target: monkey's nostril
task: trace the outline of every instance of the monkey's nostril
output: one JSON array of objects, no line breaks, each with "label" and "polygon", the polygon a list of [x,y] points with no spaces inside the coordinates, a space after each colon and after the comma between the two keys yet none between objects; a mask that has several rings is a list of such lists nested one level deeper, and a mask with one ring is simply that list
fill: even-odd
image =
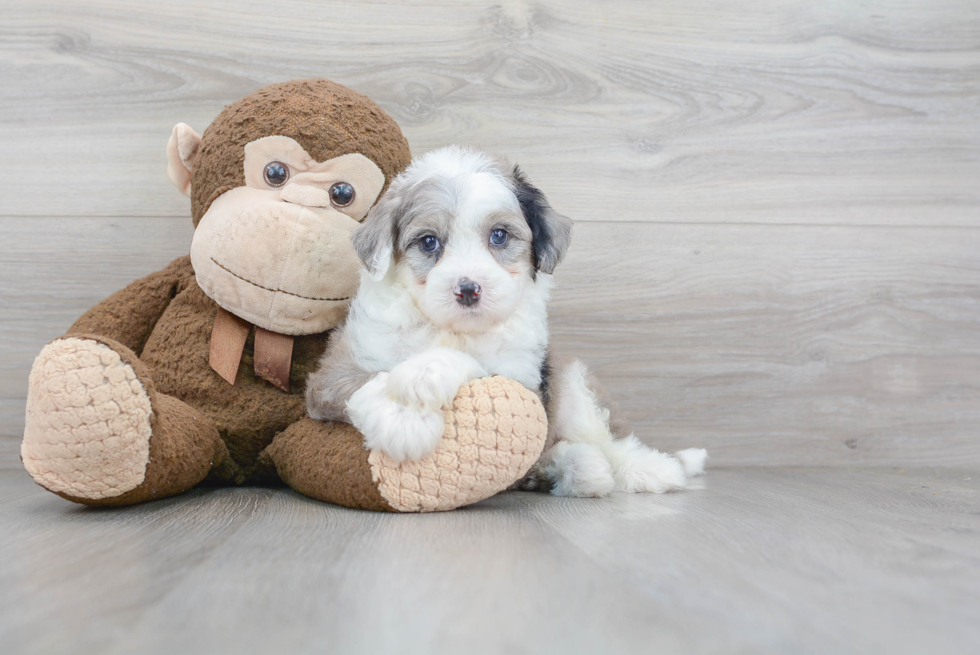
[{"label": "monkey's nostril", "polygon": [[472,306],[478,302],[481,292],[481,288],[479,284],[464,277],[453,290],[457,301],[464,306]]}]

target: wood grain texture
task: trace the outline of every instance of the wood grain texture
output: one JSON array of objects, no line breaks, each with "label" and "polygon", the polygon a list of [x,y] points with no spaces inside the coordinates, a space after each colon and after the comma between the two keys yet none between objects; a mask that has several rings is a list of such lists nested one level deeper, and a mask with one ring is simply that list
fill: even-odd
[{"label": "wood grain texture", "polygon": [[767,469],[711,471],[695,490],[667,495],[619,495],[606,499],[559,499],[539,494],[509,493],[457,512],[422,516],[375,514],[342,509],[279,490],[203,490],[133,508],[105,511],[75,506],[34,486],[24,471],[0,471],[0,640],[6,654],[227,652],[460,653],[932,653],[970,653],[980,637],[976,616],[980,609],[980,516],[980,476],[957,470]]},{"label": "wood grain texture", "polygon": [[[551,326],[556,346],[588,363],[621,402],[642,439],[664,449],[707,446],[716,465],[939,464],[980,467],[980,230],[960,228],[680,225],[585,223],[577,225],[568,259],[557,271]],[[134,279],[155,270],[188,251],[192,230],[189,219],[0,218],[0,233],[19,248],[0,252],[0,303],[6,309],[0,318],[0,366],[6,373],[0,383],[0,441],[11,463],[21,434],[29,367],[43,345],[63,332],[87,308]]]},{"label": "wood grain texture", "polygon": [[558,271],[552,326],[556,345],[583,358],[609,385],[646,442],[670,449],[704,444],[719,464],[877,464],[922,463],[980,466],[980,232],[970,229],[791,226],[708,226],[587,223],[578,226],[569,260]]},{"label": "wood grain texture", "polygon": [[87,309],[135,279],[161,268],[173,259],[189,252],[192,229],[189,218],[160,220],[118,219],[85,220],[55,219],[28,216],[0,218],[0,243],[8,244],[0,249],[0,410],[0,465],[20,466],[19,445],[23,432],[28,376],[32,363],[44,344],[61,335]]},{"label": "wood grain texture", "polygon": [[401,123],[416,153],[456,141],[492,149],[521,162],[563,210],[581,220],[926,225],[980,225],[980,49],[980,5],[972,0],[810,3],[799,0],[768,0],[741,7],[717,0],[665,2],[575,0],[434,2],[233,2],[89,0],[0,2],[0,166],[18,178],[6,188],[0,213],[7,215],[185,216],[186,209],[165,178],[164,145],[176,121],[203,129],[224,105],[266,83],[307,76],[327,76],[372,96]]}]

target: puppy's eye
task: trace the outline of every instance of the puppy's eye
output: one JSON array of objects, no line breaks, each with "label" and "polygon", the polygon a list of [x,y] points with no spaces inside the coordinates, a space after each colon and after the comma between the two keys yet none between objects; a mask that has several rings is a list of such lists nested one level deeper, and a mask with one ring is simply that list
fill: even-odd
[{"label": "puppy's eye", "polygon": [[419,241],[419,246],[422,251],[428,253],[434,253],[440,248],[440,242],[436,237],[431,235],[423,236]]},{"label": "puppy's eye", "polygon": [[503,246],[509,241],[509,234],[506,230],[499,228],[492,230],[490,237],[490,244],[497,246]]},{"label": "puppy's eye", "polygon": [[264,170],[264,179],[270,186],[277,187],[283,186],[289,178],[289,169],[282,163],[274,161],[268,164]]},{"label": "puppy's eye", "polygon": [[347,207],[354,201],[355,193],[353,186],[345,182],[339,182],[332,185],[329,191],[332,204],[336,207]]}]

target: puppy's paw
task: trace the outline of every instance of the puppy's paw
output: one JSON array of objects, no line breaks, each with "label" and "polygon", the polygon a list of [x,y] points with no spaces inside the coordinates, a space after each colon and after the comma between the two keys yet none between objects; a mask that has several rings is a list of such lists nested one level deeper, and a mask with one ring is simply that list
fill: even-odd
[{"label": "puppy's paw", "polygon": [[591,444],[560,441],[543,456],[540,469],[544,476],[552,482],[552,494],[560,496],[591,497],[602,497],[614,490],[615,483],[610,463],[597,446]]},{"label": "puppy's paw", "polygon": [[378,374],[353,394],[347,404],[347,412],[352,424],[364,435],[365,448],[380,450],[396,461],[409,460],[417,461],[434,451],[440,442],[444,431],[444,416],[443,411],[411,408],[391,398],[387,391],[390,374],[383,372]]},{"label": "puppy's paw", "polygon": [[437,410],[450,405],[457,394],[461,385],[471,379],[486,376],[487,372],[472,356],[447,348],[434,348],[413,356],[395,366],[388,376],[387,391],[389,396],[409,407],[418,409]]},{"label": "puppy's paw", "polygon": [[[631,434],[628,438],[612,441],[605,449],[611,463],[617,490],[632,493],[648,492],[653,493],[662,493],[687,487],[687,478],[685,466],[680,460],[670,455],[650,448],[641,442]],[[703,458],[701,464],[703,470]]]}]

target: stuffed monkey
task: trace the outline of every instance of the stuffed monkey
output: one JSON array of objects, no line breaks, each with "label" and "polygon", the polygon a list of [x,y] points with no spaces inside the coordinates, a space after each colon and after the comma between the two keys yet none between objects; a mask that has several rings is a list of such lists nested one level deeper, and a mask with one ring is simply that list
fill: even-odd
[{"label": "stuffed monkey", "polygon": [[446,411],[446,434],[436,452],[419,462],[394,462],[381,452],[365,451],[361,435],[349,424],[317,422],[305,416],[304,383],[325,348],[328,331],[342,321],[358,285],[360,265],[349,238],[388,184],[411,161],[408,145],[396,123],[370,99],[328,80],[312,79],[269,85],[226,107],[201,136],[184,123],[176,125],[167,146],[169,178],[190,199],[195,232],[189,255],[117,292],[85,313],[64,335],[41,350],[30,375],[22,461],[38,484],[69,500],[90,505],[128,505],[181,493],[205,481],[212,484],[286,484],[311,497],[358,508],[392,511],[447,510],[488,497],[520,479],[541,453],[547,427],[538,397],[515,382],[497,377],[469,382]]}]

